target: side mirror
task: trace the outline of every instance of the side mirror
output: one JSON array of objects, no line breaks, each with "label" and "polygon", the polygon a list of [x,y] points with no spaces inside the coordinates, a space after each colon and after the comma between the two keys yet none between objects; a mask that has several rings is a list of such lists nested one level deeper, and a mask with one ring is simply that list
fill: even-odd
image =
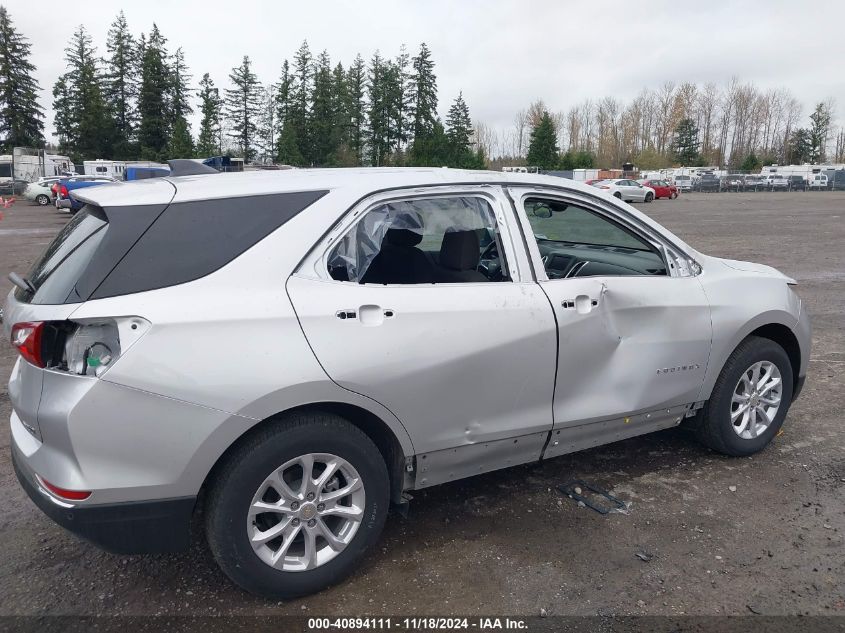
[{"label": "side mirror", "polygon": [[530,214],[537,218],[546,219],[551,218],[553,214],[551,208],[547,204],[539,203],[533,205],[530,211]]}]

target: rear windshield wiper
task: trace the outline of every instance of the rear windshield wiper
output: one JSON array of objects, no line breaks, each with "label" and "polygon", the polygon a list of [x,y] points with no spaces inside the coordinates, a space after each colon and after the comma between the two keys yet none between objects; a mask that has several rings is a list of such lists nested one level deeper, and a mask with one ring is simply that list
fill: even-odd
[{"label": "rear windshield wiper", "polygon": [[14,285],[23,290],[35,294],[37,290],[33,284],[26,278],[21,276],[14,272],[8,274],[8,278]]}]

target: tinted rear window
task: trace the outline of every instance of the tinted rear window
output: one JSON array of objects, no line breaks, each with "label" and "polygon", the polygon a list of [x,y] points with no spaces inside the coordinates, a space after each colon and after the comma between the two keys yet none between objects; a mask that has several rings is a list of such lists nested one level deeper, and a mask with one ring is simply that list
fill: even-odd
[{"label": "tinted rear window", "polygon": [[21,301],[39,304],[60,304],[65,302],[68,296],[108,230],[108,221],[101,208],[87,205],[71,219],[36,262],[28,274],[28,279],[36,289],[35,294],[20,289],[16,289],[16,297]]},{"label": "tinted rear window", "polygon": [[200,278],[218,270],[325,195],[327,191],[303,192],[174,203],[157,219],[91,295],[95,299],[145,291],[180,284]]}]

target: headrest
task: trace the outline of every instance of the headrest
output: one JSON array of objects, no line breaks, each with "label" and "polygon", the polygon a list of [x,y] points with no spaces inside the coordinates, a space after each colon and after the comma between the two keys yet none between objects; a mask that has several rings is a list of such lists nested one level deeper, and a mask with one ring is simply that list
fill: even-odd
[{"label": "headrest", "polygon": [[423,237],[421,234],[409,229],[399,228],[390,228],[385,232],[384,242],[393,246],[406,248],[415,246],[421,242]]},{"label": "headrest", "polygon": [[440,266],[458,271],[476,269],[480,259],[480,247],[477,232],[470,230],[450,231],[444,234],[439,257]]}]

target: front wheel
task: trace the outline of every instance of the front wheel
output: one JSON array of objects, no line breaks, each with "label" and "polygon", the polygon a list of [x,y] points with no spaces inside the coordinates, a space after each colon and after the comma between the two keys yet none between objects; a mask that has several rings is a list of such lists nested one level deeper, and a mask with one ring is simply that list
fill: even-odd
[{"label": "front wheel", "polygon": [[727,360],[716,382],[710,399],[702,410],[696,426],[696,432],[700,441],[715,451],[734,456],[746,456],[761,451],[779,431],[791,403],[793,390],[793,372],[789,358],[783,348],[772,340],[751,336],[744,340]]},{"label": "front wheel", "polygon": [[621,193],[620,192],[616,192],[612,195],[618,199],[621,199],[622,197]]},{"label": "front wheel", "polygon": [[222,570],[237,584],[249,592],[272,599],[287,599],[315,592],[341,580],[356,568],[360,559],[379,537],[387,515],[389,495],[389,480],[384,460],[372,440],[359,429],[340,417],[324,413],[295,414],[271,423],[236,449],[217,475],[209,493],[209,505],[206,518],[206,534],[211,551]]},{"label": "front wheel", "polygon": [[674,200],[675,199],[678,197],[678,193],[676,192],[672,192],[670,195],[670,199]]},{"label": "front wheel", "polygon": [[645,202],[648,203],[652,202],[654,199],[654,194],[650,193],[652,192],[647,192],[645,198]]}]

